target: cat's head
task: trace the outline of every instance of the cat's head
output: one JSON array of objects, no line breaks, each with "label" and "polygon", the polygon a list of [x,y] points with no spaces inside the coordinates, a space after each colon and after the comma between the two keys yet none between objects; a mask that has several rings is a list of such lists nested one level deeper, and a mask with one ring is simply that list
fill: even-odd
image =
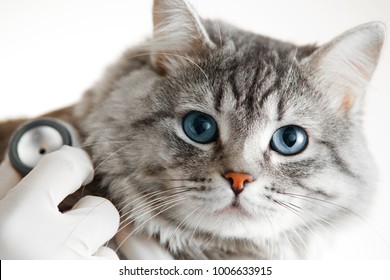
[{"label": "cat's head", "polygon": [[96,86],[95,106],[84,125],[98,174],[103,178],[103,183],[108,186],[109,193],[120,209],[130,210],[128,220],[145,232],[161,234],[169,241],[171,235],[187,232],[191,235],[208,234],[216,238],[269,239],[291,232],[323,227],[334,223],[337,218],[364,208],[373,190],[374,167],[366,145],[361,121],[364,93],[378,61],[384,37],[383,24],[373,23],[360,26],[345,33],[323,46],[298,46],[247,32],[220,22],[202,20],[185,1],[160,1],[153,3],[154,36],[147,47],[142,46],[127,53],[122,61],[109,70],[105,79]]}]

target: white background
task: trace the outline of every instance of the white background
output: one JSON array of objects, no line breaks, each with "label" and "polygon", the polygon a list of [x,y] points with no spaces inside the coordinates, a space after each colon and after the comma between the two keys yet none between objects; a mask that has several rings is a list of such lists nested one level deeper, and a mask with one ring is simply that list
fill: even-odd
[{"label": "white background", "polygon": [[[102,72],[109,63],[116,59],[125,48],[141,41],[151,34],[152,26],[151,8],[153,0],[107,0],[103,1],[57,0],[0,0],[0,119],[24,116],[34,116],[78,101],[83,91],[99,78]],[[308,0],[280,1],[245,0],[235,1],[209,0],[193,0],[192,3],[201,15],[212,18],[218,18],[255,32],[298,43],[323,43],[350,28],[369,21],[380,20],[390,27],[390,0],[380,0],[312,1]],[[380,173],[378,184],[377,198],[372,212],[365,221],[356,219],[356,225],[347,230],[338,230],[339,234],[334,245],[326,248],[324,258],[374,259],[381,258],[390,259],[390,140],[390,43],[386,42],[382,60],[373,79],[367,96],[365,126],[370,148],[376,160]]]}]

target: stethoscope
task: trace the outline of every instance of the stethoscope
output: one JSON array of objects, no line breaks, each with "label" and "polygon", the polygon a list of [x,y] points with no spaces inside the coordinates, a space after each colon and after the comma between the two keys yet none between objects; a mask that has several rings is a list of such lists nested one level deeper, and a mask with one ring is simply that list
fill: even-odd
[{"label": "stethoscope", "polygon": [[47,154],[60,149],[64,145],[74,146],[77,142],[76,132],[71,125],[63,121],[57,119],[43,118],[26,123],[17,129],[11,138],[8,149],[8,156],[13,167],[23,176],[27,175],[37,164],[42,157]]}]

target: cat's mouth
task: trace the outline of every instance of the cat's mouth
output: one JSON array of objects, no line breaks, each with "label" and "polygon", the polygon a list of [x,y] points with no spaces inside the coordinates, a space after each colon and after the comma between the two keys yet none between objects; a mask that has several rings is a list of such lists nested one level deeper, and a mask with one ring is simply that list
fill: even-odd
[{"label": "cat's mouth", "polygon": [[221,209],[216,212],[216,215],[221,216],[221,215],[225,216],[227,215],[231,216],[242,217],[251,218],[251,216],[244,208],[241,204],[239,200],[236,198],[230,205]]}]

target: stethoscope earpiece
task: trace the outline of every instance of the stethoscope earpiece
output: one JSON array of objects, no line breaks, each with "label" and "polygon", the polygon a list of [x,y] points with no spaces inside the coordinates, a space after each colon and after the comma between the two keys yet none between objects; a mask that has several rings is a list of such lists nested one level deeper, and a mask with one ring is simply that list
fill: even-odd
[{"label": "stethoscope earpiece", "polygon": [[27,175],[37,164],[43,156],[59,149],[64,145],[68,145],[70,146],[74,145],[74,136],[72,136],[72,129],[70,125],[61,121],[53,119],[38,119],[22,125],[14,134],[11,138],[8,151],[8,155],[11,163],[16,170],[23,176]]}]

